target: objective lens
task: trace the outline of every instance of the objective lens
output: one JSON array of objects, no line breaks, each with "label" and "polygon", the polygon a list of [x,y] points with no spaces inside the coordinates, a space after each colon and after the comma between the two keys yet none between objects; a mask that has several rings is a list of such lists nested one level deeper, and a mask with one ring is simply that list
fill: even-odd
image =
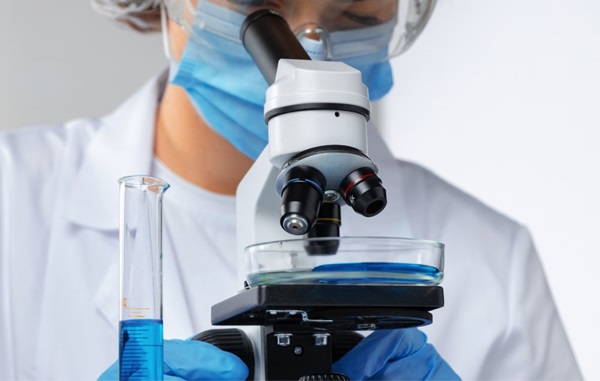
[{"label": "objective lens", "polygon": [[281,217],[280,222],[283,229],[290,234],[299,235],[307,233],[316,221],[323,198],[323,194],[326,183],[325,177],[317,169],[307,166],[298,166],[289,170],[286,175],[285,182],[282,192]]},{"label": "objective lens", "polygon": [[308,238],[319,238],[330,237],[334,239],[319,239],[311,240],[309,239],[305,245],[306,250],[309,255],[329,255],[336,254],[339,247],[339,241],[341,221],[341,214],[340,205],[336,203],[330,203],[326,202],[321,205],[316,223],[308,233]]},{"label": "objective lens", "polygon": [[381,180],[371,168],[365,167],[356,170],[349,174],[342,182],[340,186],[340,192],[346,203],[354,209],[358,213],[368,217],[374,216],[381,212],[385,207],[387,203],[386,192],[381,184]]}]

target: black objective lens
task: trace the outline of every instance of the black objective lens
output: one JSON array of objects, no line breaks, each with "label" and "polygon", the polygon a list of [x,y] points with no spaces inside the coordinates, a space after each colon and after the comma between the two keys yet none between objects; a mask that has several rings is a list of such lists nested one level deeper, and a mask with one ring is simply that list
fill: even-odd
[{"label": "black objective lens", "polygon": [[[308,240],[304,247],[309,255],[329,255],[336,254],[339,247],[339,241],[341,221],[341,214],[340,205],[336,203],[325,202],[321,205],[317,220],[308,234],[308,238],[318,238],[320,239]],[[333,239],[324,239],[330,237]]]},{"label": "black objective lens", "polygon": [[285,179],[286,182],[282,191],[281,216],[280,223],[283,229],[290,234],[299,235],[307,233],[316,221],[323,198],[323,194],[326,184],[325,178],[319,170],[308,166],[298,166],[289,170]]},{"label": "black objective lens", "polygon": [[356,170],[349,174],[342,182],[339,190],[346,203],[354,209],[358,213],[368,217],[374,216],[381,212],[385,207],[387,203],[386,192],[381,184],[381,180],[371,168],[365,167]]}]

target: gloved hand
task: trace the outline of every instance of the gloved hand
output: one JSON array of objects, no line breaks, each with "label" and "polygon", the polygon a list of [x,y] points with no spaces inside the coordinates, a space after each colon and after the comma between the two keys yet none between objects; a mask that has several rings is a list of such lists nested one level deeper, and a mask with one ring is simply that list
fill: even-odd
[{"label": "gloved hand", "polygon": [[460,378],[439,354],[432,345],[427,343],[427,338],[425,334],[415,328],[410,329],[380,330],[374,332],[368,336],[333,365],[333,371],[345,374],[352,380],[460,380]]},{"label": "gloved hand", "polygon": [[[248,374],[248,369],[241,359],[230,353],[222,350],[210,344],[200,341],[164,340],[164,357],[163,362],[164,376],[164,380],[245,380]],[[118,360],[99,377],[98,381],[119,380]]]}]

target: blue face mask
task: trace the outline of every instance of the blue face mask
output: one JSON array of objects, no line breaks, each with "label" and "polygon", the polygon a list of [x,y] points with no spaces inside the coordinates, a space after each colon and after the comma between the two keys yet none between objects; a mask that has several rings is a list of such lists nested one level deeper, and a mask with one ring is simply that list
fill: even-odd
[{"label": "blue face mask", "polygon": [[[192,34],[187,43],[179,63],[172,61],[170,70],[171,82],[185,89],[198,113],[206,122],[212,128],[225,138],[241,152],[252,159],[256,159],[268,143],[267,126],[264,121],[263,112],[267,83],[239,39],[239,30],[246,16],[205,1],[200,1],[194,24]],[[393,83],[391,67],[387,61],[375,63],[382,57],[387,56],[387,40],[394,23],[390,23],[357,31],[343,31],[330,33],[330,47],[329,53],[322,42],[303,38],[301,42],[312,59],[322,59],[332,54],[335,59],[345,62],[361,71],[363,76],[363,81],[369,89],[370,100],[376,100],[384,96],[390,89]],[[352,50],[360,46],[368,47],[366,54],[352,57]],[[387,36],[377,29],[387,26]],[[348,58],[344,59],[345,52]]]}]

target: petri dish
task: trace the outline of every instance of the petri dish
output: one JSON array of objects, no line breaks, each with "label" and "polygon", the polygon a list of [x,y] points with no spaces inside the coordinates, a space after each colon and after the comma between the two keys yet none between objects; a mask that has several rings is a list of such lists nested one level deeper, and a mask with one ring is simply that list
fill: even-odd
[{"label": "petri dish", "polygon": [[443,278],[444,244],[435,241],[406,238],[382,237],[326,237],[324,238],[308,238],[277,241],[256,244],[246,247],[247,282],[251,286],[281,284],[348,284],[359,285],[380,284],[411,285],[438,285]]}]

